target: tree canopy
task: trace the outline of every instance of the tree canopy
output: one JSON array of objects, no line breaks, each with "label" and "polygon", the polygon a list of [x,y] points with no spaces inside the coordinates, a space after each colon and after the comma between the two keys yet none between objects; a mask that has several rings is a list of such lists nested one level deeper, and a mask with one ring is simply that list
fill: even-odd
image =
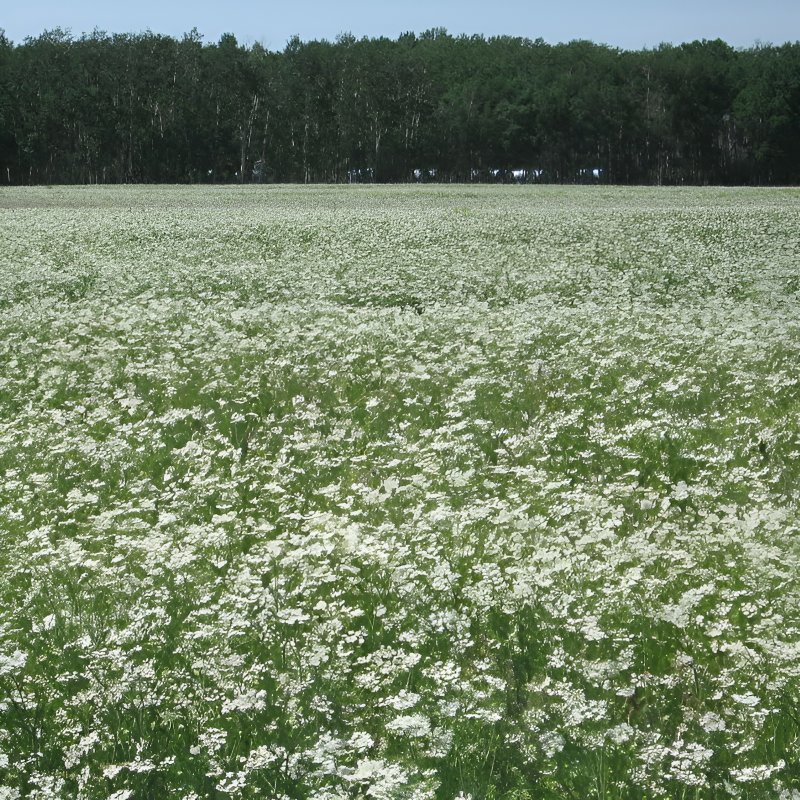
[{"label": "tree canopy", "polygon": [[630,52],[582,40],[557,45],[516,37],[451,36],[443,28],[376,40],[341,34],[334,42],[290,40],[282,52],[241,45],[231,33],[208,45],[196,29],[179,39],[153,33],[113,34],[97,31],[79,38],[56,28],[14,46],[0,30],[0,162],[3,184],[173,182],[534,181],[669,184],[783,184],[800,182],[800,43],[735,49],[718,39]]}]

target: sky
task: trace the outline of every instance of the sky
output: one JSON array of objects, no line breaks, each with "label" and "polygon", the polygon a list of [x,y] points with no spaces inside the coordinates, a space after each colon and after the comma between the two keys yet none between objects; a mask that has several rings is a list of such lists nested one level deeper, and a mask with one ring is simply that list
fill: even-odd
[{"label": "sky", "polygon": [[358,0],[281,0],[194,0],[138,0],[129,4],[104,0],[33,0],[8,2],[0,13],[0,26],[15,43],[53,28],[70,29],[75,36],[96,28],[110,32],[133,32],[146,30],[178,37],[196,27],[206,42],[217,41],[223,33],[232,32],[241,43],[259,42],[271,50],[282,50],[290,37],[331,40],[344,31],[359,37],[396,36],[407,31],[420,32],[435,27],[444,27],[452,34],[514,35],[556,43],[582,38],[630,50],[656,46],[662,42],[677,44],[687,41],[720,38],[737,47],[749,47],[757,42],[778,44],[800,40],[800,0],[605,0],[412,0],[389,2]]}]

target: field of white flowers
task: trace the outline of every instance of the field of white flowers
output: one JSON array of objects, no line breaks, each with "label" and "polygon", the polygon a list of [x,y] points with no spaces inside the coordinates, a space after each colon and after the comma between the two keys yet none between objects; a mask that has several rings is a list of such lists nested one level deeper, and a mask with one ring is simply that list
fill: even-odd
[{"label": "field of white flowers", "polygon": [[800,797],[800,190],[436,187],[0,188],[0,798],[184,798],[480,800]]}]

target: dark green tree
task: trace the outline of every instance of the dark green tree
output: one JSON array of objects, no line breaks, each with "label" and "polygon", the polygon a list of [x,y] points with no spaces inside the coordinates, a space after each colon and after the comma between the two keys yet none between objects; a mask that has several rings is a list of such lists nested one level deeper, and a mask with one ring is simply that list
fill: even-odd
[{"label": "dark green tree", "polygon": [[499,181],[520,180],[673,184],[736,183],[785,184],[800,181],[800,43],[735,50],[718,39],[630,52],[582,40],[556,45],[513,37],[453,36],[438,28],[397,38],[359,39],[344,33],[333,42],[290,40],[281,53],[239,44],[231,33],[206,46],[195,29],[178,40],[150,32],[110,35],[98,30],[77,39],[58,28],[14,46],[0,33],[0,150],[7,183],[350,181]]}]

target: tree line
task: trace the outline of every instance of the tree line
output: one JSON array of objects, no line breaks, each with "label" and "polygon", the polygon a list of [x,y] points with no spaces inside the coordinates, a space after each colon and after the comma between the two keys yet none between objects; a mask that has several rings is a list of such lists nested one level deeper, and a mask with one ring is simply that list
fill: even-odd
[{"label": "tree line", "polygon": [[0,31],[0,167],[6,184],[111,183],[518,181],[671,184],[784,184],[800,182],[800,42],[735,49],[719,39],[629,52],[584,40],[555,45],[513,37],[451,36],[442,28],[392,39],[339,36],[334,42],[290,40],[281,52],[239,44],[231,33],[208,45],[196,29],[179,39],[150,32],[111,35],[98,31],[76,38],[58,28],[15,45]]}]

